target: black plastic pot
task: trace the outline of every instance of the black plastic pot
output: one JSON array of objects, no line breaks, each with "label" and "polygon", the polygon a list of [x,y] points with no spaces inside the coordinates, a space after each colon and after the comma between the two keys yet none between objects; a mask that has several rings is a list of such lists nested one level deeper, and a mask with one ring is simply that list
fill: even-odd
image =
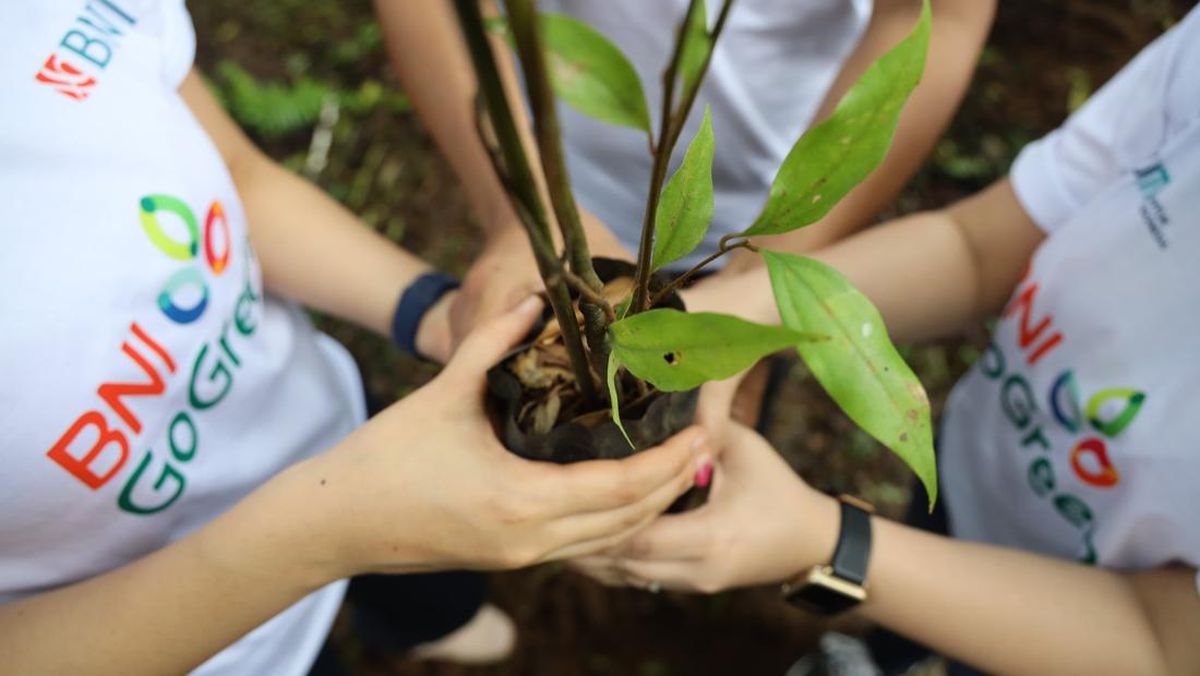
[{"label": "black plastic pot", "polygon": [[[617,459],[629,456],[641,449],[659,444],[694,422],[699,390],[680,392],[653,392],[622,407],[622,422],[636,448],[631,447],[612,420],[608,410],[584,412],[556,425],[545,434],[527,433],[520,428],[518,417],[523,397],[522,384],[508,367],[512,360],[533,345],[532,339],[513,351],[487,374],[488,385],[486,403],[498,436],[504,446],[517,455],[533,460],[566,463],[595,459]],[[626,261],[596,257],[594,264],[598,276],[606,283],[621,277],[632,277],[636,266]],[[708,489],[693,489],[679,499],[669,511],[681,511],[703,503]],[[684,310],[684,304],[677,294],[673,294],[659,306]],[[661,289],[671,278],[656,274],[651,284],[652,292]],[[543,327],[539,325],[531,336],[537,336]]]}]

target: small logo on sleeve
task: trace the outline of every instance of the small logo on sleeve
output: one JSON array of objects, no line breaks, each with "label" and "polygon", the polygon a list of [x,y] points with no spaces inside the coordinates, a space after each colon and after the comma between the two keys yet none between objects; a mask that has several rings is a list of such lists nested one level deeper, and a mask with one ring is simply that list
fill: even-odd
[{"label": "small logo on sleeve", "polygon": [[136,25],[136,18],[113,0],[88,0],[80,14],[76,17],[35,75],[35,80],[72,100],[85,101],[98,85],[99,77],[110,65],[126,30]]},{"label": "small logo on sleeve", "polygon": [[1157,245],[1162,249],[1167,249],[1169,245],[1166,234],[1166,227],[1171,223],[1166,210],[1158,199],[1158,194],[1171,183],[1170,175],[1163,163],[1158,163],[1152,166],[1134,172],[1137,185],[1142,197],[1142,202],[1139,208],[1139,214]]}]

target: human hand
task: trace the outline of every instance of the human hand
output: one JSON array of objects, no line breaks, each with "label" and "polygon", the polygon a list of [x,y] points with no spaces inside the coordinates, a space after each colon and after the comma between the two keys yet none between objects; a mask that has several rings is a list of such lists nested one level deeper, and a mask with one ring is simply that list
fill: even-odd
[{"label": "human hand", "polygon": [[[766,403],[764,398],[770,373],[769,363],[764,360],[726,380],[709,382],[702,386],[697,407],[697,421],[719,437],[724,427],[732,421],[753,428],[757,424]],[[689,311],[731,314],[762,323],[777,323],[779,318],[756,306],[754,299],[763,291],[754,287],[760,280],[731,274],[723,271],[683,291],[681,295]]]},{"label": "human hand", "polygon": [[419,355],[439,363],[445,363],[453,353],[454,343],[452,338],[451,311],[461,292],[456,289],[444,294],[434,305],[429,308],[421,319],[415,338],[415,345]]},{"label": "human hand", "polygon": [[301,492],[300,507],[308,517],[318,564],[337,577],[368,572],[402,572],[456,567],[490,569],[519,567],[553,559],[585,555],[610,547],[646,525],[692,485],[694,476],[708,456],[705,433],[693,427],[660,446],[621,461],[604,460],[561,465],[524,460],[502,448],[482,408],[485,372],[528,330],[542,304],[531,298],[515,310],[474,331],[437,379],[372,419],[331,452],[303,464],[288,481]]},{"label": "human hand", "polygon": [[525,232],[517,223],[496,229],[464,277],[462,286],[450,305],[448,315],[451,345],[455,348],[461,343],[474,327],[503,313],[523,299],[543,289],[543,284]]},{"label": "human hand", "polygon": [[782,581],[832,555],[838,522],[836,501],[806,486],[767,442],[752,430],[732,423],[719,441],[717,468],[708,502],[697,510],[675,515],[665,515],[608,553],[574,560],[573,566],[607,584],[665,588],[710,593],[734,587]]},{"label": "human hand", "polygon": [[[487,230],[490,236],[484,248],[464,277],[461,291],[453,301],[449,313],[451,346],[457,346],[474,327],[502,313],[530,294],[543,290],[544,286],[525,231],[518,222],[493,223]],[[581,209],[580,216],[592,255],[622,259],[632,259],[631,255],[596,217]]]}]

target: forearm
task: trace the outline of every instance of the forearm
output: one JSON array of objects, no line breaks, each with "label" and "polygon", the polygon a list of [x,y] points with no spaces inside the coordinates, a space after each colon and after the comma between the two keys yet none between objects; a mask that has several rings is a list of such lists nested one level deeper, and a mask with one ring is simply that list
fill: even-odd
[{"label": "forearm", "polygon": [[0,672],[15,674],[161,674],[186,672],[332,578],[315,572],[320,566],[308,566],[302,543],[312,533],[292,526],[304,519],[305,501],[284,500],[282,486],[268,486],[196,533],[133,562],[96,577],[0,607]]},{"label": "forearm", "polygon": [[[313,185],[279,166],[260,152],[214,100],[195,71],[186,78],[179,92],[212,140],[231,173],[246,215],[249,231],[268,289],[311,307],[354,322],[385,336],[389,334],[392,315],[402,290],[430,267],[360,222],[354,215]],[[432,328],[424,338],[436,343]]]},{"label": "forearm", "polygon": [[[944,212],[929,212],[902,219],[867,231],[816,253],[812,257],[830,265],[841,272],[879,308],[893,340],[908,342],[942,335],[965,325],[975,314],[974,276],[969,255],[954,223]],[[760,323],[778,324],[780,320],[767,272],[763,267],[757,267],[721,278],[706,280],[684,298],[690,309],[732,313]]]},{"label": "forearm", "polygon": [[386,337],[390,332],[390,323],[401,292],[417,277],[431,267],[362,223],[354,215],[310,183],[264,158],[246,162],[233,173],[249,224],[250,235],[268,289],[310,307],[346,319]]},{"label": "forearm", "polygon": [[[1192,673],[1199,667],[1184,626],[1195,632],[1198,618],[1194,571],[1156,571],[1140,578],[1014,550],[953,540],[875,518],[872,559],[868,572],[869,598],[860,611],[871,620],[989,673],[1081,674],[1086,673],[1141,674]],[[1176,603],[1191,607],[1166,613],[1162,603],[1147,603],[1146,587],[1171,589]],[[1154,620],[1166,616],[1168,623]]]},{"label": "forearm", "polygon": [[[1193,644],[1200,627],[1200,602],[1193,570],[1169,568],[1129,575],[1012,549],[957,540],[873,516],[871,553],[867,573],[868,600],[856,611],[873,622],[987,673],[1024,674],[1147,674],[1194,673],[1200,666],[1200,652]],[[802,495],[794,512],[809,517],[795,524],[785,542],[796,543],[792,555],[797,573],[831,557],[840,521],[836,500],[797,484]]]},{"label": "forearm", "polygon": [[[941,211],[927,212],[882,224],[814,253],[812,257],[839,270],[878,307],[893,339],[903,343],[947,335],[1000,310],[1045,235],[1022,209],[1008,181],[1003,179],[986,190]],[[737,314],[753,321],[778,324],[779,319],[766,270],[761,267],[733,274],[715,276],[701,283],[684,296],[689,308]]]},{"label": "forearm", "polygon": [[[872,517],[872,537],[865,579],[867,598],[857,611],[866,618],[989,673],[1070,674],[1200,674],[1200,604],[1195,569],[1172,565],[1130,575],[1015,550],[955,540]],[[723,432],[720,461],[709,503],[701,510],[678,516],[664,516],[607,556],[580,561],[580,566],[603,580],[707,592],[794,579],[817,565],[828,565],[835,553],[840,525],[838,501],[802,483],[765,439],[746,428],[731,424]]]},{"label": "forearm", "polygon": [[[496,228],[512,227],[517,222],[506,193],[494,171],[487,151],[477,132],[475,96],[477,85],[452,6],[448,1],[412,2],[408,0],[376,0],[375,5],[383,27],[393,67],[423,123],[461,180],[469,200],[486,233],[491,235]],[[510,103],[522,129],[526,129],[523,104],[516,92],[515,77],[510,58],[500,58],[501,74],[510,93]],[[532,140],[526,137],[526,148],[533,148]]]}]

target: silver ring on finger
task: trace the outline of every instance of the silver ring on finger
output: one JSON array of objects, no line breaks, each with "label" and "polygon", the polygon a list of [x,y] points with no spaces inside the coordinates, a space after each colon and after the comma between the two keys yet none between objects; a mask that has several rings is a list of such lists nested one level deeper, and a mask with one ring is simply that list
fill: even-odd
[{"label": "silver ring on finger", "polygon": [[647,591],[653,594],[657,594],[661,591],[662,587],[661,583],[658,581],[650,581],[646,587]]}]

